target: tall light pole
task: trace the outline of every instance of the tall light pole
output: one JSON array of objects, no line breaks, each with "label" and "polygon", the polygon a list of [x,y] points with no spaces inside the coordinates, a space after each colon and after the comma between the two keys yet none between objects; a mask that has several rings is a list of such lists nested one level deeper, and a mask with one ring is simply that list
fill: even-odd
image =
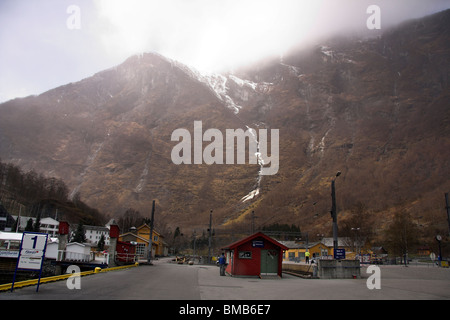
[{"label": "tall light pole", "polygon": [[208,264],[211,263],[211,253],[212,235],[212,211],[214,210],[210,210],[210,214],[209,229],[208,228],[209,233],[208,250]]},{"label": "tall light pole", "polygon": [[354,244],[356,251],[357,252],[359,256],[359,259],[362,263],[361,254],[361,249],[360,245],[359,234],[360,229],[359,227],[353,228],[352,226],[351,230],[354,231],[356,231],[356,235],[355,239]]},{"label": "tall light pole", "polygon": [[147,263],[151,265],[152,253],[153,234],[154,222],[155,204],[155,200],[153,200],[152,204],[152,208],[150,225],[150,229],[149,244],[149,248],[148,252]]},{"label": "tall light pole", "polygon": [[339,170],[336,175],[333,179],[331,183],[331,191],[332,203],[331,214],[333,221],[333,241],[334,255],[336,254],[338,247],[338,236],[337,215],[336,201],[335,188],[335,181],[338,176],[340,176],[341,172]]},{"label": "tall light pole", "polygon": [[194,228],[193,237],[193,260],[195,263],[196,247],[196,231]]},{"label": "tall light pole", "polygon": [[254,223],[255,218],[258,218],[255,215],[254,211],[252,211],[251,218],[251,234],[254,234],[255,232],[255,221]]},{"label": "tall light pole", "polygon": [[447,193],[445,193],[446,208],[447,212],[448,225],[449,231],[449,237],[450,235],[450,209],[449,198],[449,194]]}]

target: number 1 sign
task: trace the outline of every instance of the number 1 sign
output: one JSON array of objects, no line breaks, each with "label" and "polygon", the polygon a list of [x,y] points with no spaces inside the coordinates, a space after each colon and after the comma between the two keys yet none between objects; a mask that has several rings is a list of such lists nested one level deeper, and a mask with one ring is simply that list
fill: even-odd
[{"label": "number 1 sign", "polygon": [[23,249],[44,250],[46,246],[47,242],[47,234],[29,233],[23,233],[22,244],[22,249]]},{"label": "number 1 sign", "polygon": [[40,281],[42,270],[43,261],[47,245],[48,235],[41,233],[36,233],[24,232],[22,238],[21,244],[13,281],[11,288],[11,291],[13,291],[17,270],[39,270],[39,278],[36,291],[37,292],[39,288]]}]

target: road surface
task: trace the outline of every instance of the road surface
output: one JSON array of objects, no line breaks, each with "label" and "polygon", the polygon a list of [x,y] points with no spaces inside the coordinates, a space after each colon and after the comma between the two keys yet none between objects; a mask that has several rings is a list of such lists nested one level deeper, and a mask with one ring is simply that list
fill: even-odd
[{"label": "road surface", "polygon": [[153,266],[143,266],[80,277],[80,289],[68,289],[66,280],[40,284],[39,292],[35,292],[36,286],[16,289],[12,292],[0,292],[0,300],[125,300],[129,299],[138,300],[220,300],[224,301],[237,300],[371,300],[423,300],[450,299],[450,269],[431,267],[380,266],[381,276],[381,289],[368,289],[366,269],[361,270],[362,279],[306,279],[284,274],[283,278],[268,279],[233,277],[220,277],[218,266],[191,265],[170,263],[168,259],[162,259],[154,262]]}]

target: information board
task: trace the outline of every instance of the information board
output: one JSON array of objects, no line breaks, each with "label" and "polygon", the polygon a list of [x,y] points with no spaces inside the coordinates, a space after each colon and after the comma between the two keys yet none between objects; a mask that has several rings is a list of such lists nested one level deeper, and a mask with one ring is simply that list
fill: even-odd
[{"label": "information board", "polygon": [[345,259],[345,249],[337,249],[335,250],[334,251],[334,259]]},{"label": "information board", "polygon": [[45,248],[47,243],[47,239],[48,235],[47,234],[37,233],[23,233],[22,244],[22,249],[41,250],[42,252]]},{"label": "information board", "polygon": [[17,268],[23,270],[39,270],[41,269],[47,243],[48,235],[40,233],[23,233],[21,248],[18,260]]},{"label": "information board", "polygon": [[13,291],[17,270],[28,270],[32,271],[39,270],[39,278],[36,291],[38,291],[39,287],[42,270],[43,261],[45,256],[46,247],[47,247],[48,234],[41,233],[27,232],[23,232],[22,239],[13,280],[11,288],[11,291]]},{"label": "information board", "polygon": [[253,240],[252,243],[252,247],[264,248],[264,241],[262,240]]}]

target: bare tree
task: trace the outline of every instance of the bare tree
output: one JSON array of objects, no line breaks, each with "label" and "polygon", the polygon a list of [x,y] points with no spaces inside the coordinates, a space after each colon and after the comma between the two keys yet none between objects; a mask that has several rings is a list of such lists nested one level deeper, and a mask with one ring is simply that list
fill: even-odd
[{"label": "bare tree", "polygon": [[122,216],[118,219],[118,223],[119,227],[124,231],[122,232],[126,232],[132,227],[139,227],[140,225],[144,223],[144,219],[140,213],[140,212],[132,208],[128,208],[130,209],[127,209],[123,216]]},{"label": "bare tree", "polygon": [[410,214],[405,210],[401,210],[396,213],[391,224],[386,230],[385,237],[388,249],[393,252],[393,253],[402,257],[407,258],[408,252],[412,252],[418,244],[418,234],[419,234],[417,225],[412,222]]},{"label": "bare tree", "polygon": [[364,203],[358,202],[351,211],[350,217],[343,221],[340,227],[340,235],[349,239],[350,241],[347,245],[354,246],[355,253],[365,242],[369,242],[372,240],[373,232],[372,225],[370,217],[370,212]]}]

